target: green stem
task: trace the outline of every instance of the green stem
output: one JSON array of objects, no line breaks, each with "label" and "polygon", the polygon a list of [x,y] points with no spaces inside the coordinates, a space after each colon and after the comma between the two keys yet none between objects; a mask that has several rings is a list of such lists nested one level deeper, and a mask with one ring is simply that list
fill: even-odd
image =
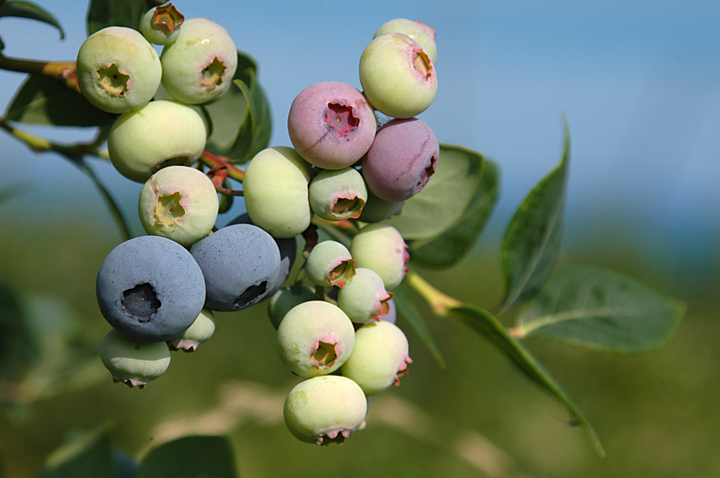
[{"label": "green stem", "polygon": [[13,58],[4,56],[0,52],[0,69],[31,74],[47,76],[53,78],[64,81],[69,88],[79,91],[76,73],[76,62],[72,61],[65,61],[61,62],[51,61],[43,61]]},{"label": "green stem", "polygon": [[404,281],[411,287],[426,301],[435,313],[440,316],[448,316],[451,309],[463,305],[460,301],[450,296],[439,291],[418,274],[410,270],[406,275]]},{"label": "green stem", "polygon": [[15,127],[8,123],[4,118],[0,118],[0,129],[4,130],[17,139],[25,144],[28,148],[37,153],[52,151],[71,157],[75,157],[87,155],[100,156],[104,156],[98,150],[101,134],[94,140],[88,143],[63,144],[57,143]]}]

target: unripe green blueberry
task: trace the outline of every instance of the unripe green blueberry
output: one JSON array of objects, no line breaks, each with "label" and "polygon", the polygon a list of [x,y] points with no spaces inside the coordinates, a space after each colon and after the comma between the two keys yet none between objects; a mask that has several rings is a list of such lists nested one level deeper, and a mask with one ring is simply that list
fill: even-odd
[{"label": "unripe green blueberry", "polygon": [[157,378],[165,372],[170,362],[170,350],[165,342],[150,343],[137,341],[124,336],[115,329],[111,329],[106,334],[101,342],[100,353],[103,364],[110,371],[115,382],[122,382],[131,387],[137,386],[142,389],[149,382]]},{"label": "unripe green blueberry", "polygon": [[219,202],[216,190],[208,176],[195,168],[183,166],[170,166],[160,170],[150,177],[140,190],[138,207],[141,224],[148,234],[166,237],[188,247],[210,233],[217,219]]},{"label": "unripe green blueberry", "polygon": [[357,430],[364,428],[367,411],[367,400],[360,387],[350,379],[342,376],[328,375],[307,379],[295,386],[286,397],[283,414],[287,428],[295,437],[304,442],[327,446],[331,443],[343,444],[344,440]]},{"label": "unripe green blueberry", "polygon": [[191,108],[176,101],[156,100],[138,109],[120,115],[114,123],[108,137],[108,154],[113,165],[122,175],[134,181],[144,182],[154,173],[163,167],[171,165],[189,165],[199,157],[205,148],[206,140],[205,124],[199,114]]},{"label": "unripe green blueberry", "polygon": [[436,71],[433,63],[417,42],[405,34],[399,33],[388,33],[377,37],[368,44],[361,56],[359,67],[360,80],[366,96],[374,108],[389,116],[400,118],[408,118],[416,116],[429,107],[435,96],[438,84]]},{"label": "unripe green blueberry", "polygon": [[189,328],[179,336],[172,339],[167,342],[171,350],[182,350],[186,352],[192,352],[196,351],[199,345],[209,339],[213,334],[215,330],[215,320],[213,311],[204,307],[197,318]]},{"label": "unripe green blueberry", "polygon": [[437,58],[437,47],[435,41],[436,34],[435,29],[431,27],[427,24],[423,23],[418,20],[412,20],[401,18],[396,18],[385,23],[375,32],[373,39],[383,34],[390,33],[402,33],[407,35],[417,42],[433,63],[435,63]]},{"label": "unripe green blueberry", "polygon": [[348,316],[353,322],[362,323],[370,319],[380,320],[381,316],[386,315],[389,311],[388,301],[394,296],[391,292],[386,291],[382,278],[373,270],[365,268],[356,268],[356,273],[345,286],[338,293],[338,305]]},{"label": "unripe green blueberry", "polygon": [[162,65],[162,85],[173,98],[188,104],[200,104],[209,102],[217,98],[230,87],[237,67],[237,50],[231,37],[222,26],[211,20],[204,18],[190,18],[184,22],[175,41],[164,47],[160,58]]},{"label": "unripe green blueberry", "polygon": [[409,258],[408,247],[399,231],[395,228],[387,224],[375,223],[363,227],[352,240],[350,247],[350,252],[355,262],[356,267],[372,269],[381,277],[387,290],[392,290],[400,284],[408,270],[407,265]]},{"label": "unripe green blueberry", "polygon": [[356,341],[353,352],[342,368],[343,376],[350,378],[358,384],[366,395],[372,395],[388,388],[392,385],[399,385],[399,377],[408,372],[408,364],[412,362],[408,353],[408,341],[403,331],[393,323],[386,321],[368,323],[356,331]]},{"label": "unripe green blueberry", "polygon": [[364,95],[353,86],[345,83],[334,81],[328,81],[314,84],[304,89],[292,102],[288,117],[288,132],[292,143],[300,155],[312,164],[324,169],[339,169],[350,166],[361,158],[367,151],[372,143],[377,128],[375,114]]},{"label": "unripe green blueberry", "polygon": [[292,308],[301,303],[317,299],[315,290],[309,286],[299,283],[291,286],[284,287],[279,289],[271,296],[268,306],[268,315],[271,323],[276,330],[285,316]]},{"label": "unripe green blueberry", "polygon": [[297,375],[308,377],[328,374],[338,369],[345,361],[352,351],[355,335],[353,324],[345,313],[338,307],[328,302],[316,300],[301,303],[291,309],[282,320],[277,330],[277,340],[279,356],[286,367]]},{"label": "unripe green blueberry", "polygon": [[359,217],[367,200],[367,189],[361,173],[353,168],[350,167],[336,170],[323,170],[312,179],[309,186],[309,199],[312,211],[321,218],[332,221],[344,220]]},{"label": "unripe green blueberry", "polygon": [[184,16],[174,7],[172,3],[167,4],[154,7],[147,11],[143,16],[140,22],[139,30],[147,40],[151,43],[159,45],[166,45],[175,41],[178,37],[180,28],[184,21]]},{"label": "unripe green blueberry", "polygon": [[155,49],[137,30],[125,27],[112,26],[101,29],[89,36],[80,47],[77,57],[77,76],[78,86],[83,95],[95,106],[110,113],[122,113],[136,109],[148,103],[154,96],[160,83],[162,72],[161,64]]},{"label": "unripe green blueberry", "polygon": [[321,286],[336,286],[342,288],[355,275],[355,263],[346,247],[337,241],[327,240],[320,242],[314,246],[307,258],[305,266],[305,270],[309,279],[315,284]]},{"label": "unripe green blueberry", "polygon": [[292,148],[283,146],[264,149],[253,157],[246,168],[243,181],[244,198],[247,211],[253,223],[269,232],[273,237],[288,238],[302,233],[310,225],[312,214],[308,197],[308,186],[311,176],[311,166]]},{"label": "unripe green blueberry", "polygon": [[404,201],[387,201],[377,196],[368,188],[368,199],[358,219],[363,222],[373,223],[382,221],[390,218],[395,215],[401,214]]}]

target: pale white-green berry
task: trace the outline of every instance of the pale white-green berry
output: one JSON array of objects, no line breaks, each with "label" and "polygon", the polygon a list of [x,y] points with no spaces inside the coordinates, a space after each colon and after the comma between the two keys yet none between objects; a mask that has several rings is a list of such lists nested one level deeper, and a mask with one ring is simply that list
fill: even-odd
[{"label": "pale white-green berry", "polygon": [[170,3],[151,8],[145,13],[141,19],[139,29],[145,38],[151,43],[158,45],[166,45],[175,41],[179,34],[180,28],[184,21],[184,16]]},{"label": "pale white-green berry", "polygon": [[325,240],[315,245],[307,258],[305,266],[305,270],[309,279],[315,284],[321,286],[336,286],[342,288],[355,275],[355,263],[346,247],[337,241]]},{"label": "pale white-green berry", "polygon": [[357,430],[364,428],[367,411],[367,400],[361,388],[352,380],[342,376],[328,375],[308,379],[295,386],[286,397],[283,413],[287,428],[295,437],[304,442],[320,445],[340,444]]},{"label": "pale white-green berry", "polygon": [[372,395],[387,389],[393,385],[399,385],[399,377],[407,373],[408,369],[408,364],[412,362],[409,356],[409,350],[407,338],[400,328],[391,322],[381,321],[366,324],[356,331],[356,340],[353,352],[342,368],[342,374],[358,383],[366,395]]},{"label": "pale white-green berry", "polygon": [[122,382],[131,387],[136,386],[142,389],[149,382],[161,376],[168,368],[170,361],[170,351],[166,342],[142,342],[131,339],[121,334],[116,329],[110,329],[102,339],[100,347],[100,353],[103,364],[110,371],[115,382]]},{"label": "pale white-green berry", "polygon": [[176,350],[182,350],[186,352],[192,352],[196,351],[199,345],[211,338],[215,330],[215,319],[213,311],[204,307],[201,312],[193,323],[183,334],[168,341],[169,349]]},{"label": "pale white-green berry", "polygon": [[387,291],[381,277],[371,269],[357,267],[355,274],[338,293],[338,305],[354,323],[363,323],[371,319],[380,320],[381,316],[386,315],[389,311],[389,300],[393,298],[393,293]]},{"label": "pale white-green berry", "polygon": [[435,29],[424,23],[417,20],[413,20],[402,18],[396,18],[385,23],[376,31],[373,38],[375,38],[383,34],[390,33],[402,33],[407,35],[417,42],[434,64],[437,58],[437,48],[435,40],[436,34]]},{"label": "pale white-green berry", "polygon": [[352,240],[350,247],[350,253],[355,261],[356,267],[372,269],[381,277],[387,290],[392,290],[400,284],[408,270],[407,265],[409,258],[408,247],[399,231],[389,224],[376,223],[364,226]]},{"label": "pale white-green berry", "polygon": [[323,170],[312,179],[309,186],[309,198],[312,211],[320,217],[330,221],[335,221],[358,218],[368,198],[367,186],[360,172],[353,168],[348,167],[336,170]]}]

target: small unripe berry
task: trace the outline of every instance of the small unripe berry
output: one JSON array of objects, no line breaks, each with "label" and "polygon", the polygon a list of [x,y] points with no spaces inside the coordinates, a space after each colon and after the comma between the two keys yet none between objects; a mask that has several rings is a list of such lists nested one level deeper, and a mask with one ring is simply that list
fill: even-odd
[{"label": "small unripe berry", "polygon": [[149,382],[157,378],[165,372],[170,362],[170,351],[166,342],[150,343],[137,341],[120,334],[116,329],[111,329],[105,335],[100,346],[100,354],[103,364],[111,373],[115,382],[122,382],[131,387],[136,386],[142,389]]},{"label": "small unripe berry", "polygon": [[234,42],[226,30],[214,21],[204,18],[190,18],[184,22],[175,41],[165,46],[161,55],[162,71],[162,85],[173,98],[188,104],[202,104],[216,99],[230,87],[237,67],[237,52]]},{"label": "small unripe berry", "polygon": [[408,369],[408,364],[412,362],[408,354],[408,342],[404,333],[395,325],[387,321],[382,321],[366,324],[356,331],[356,341],[353,352],[342,368],[342,374],[358,383],[366,395],[371,395],[387,389],[392,385],[399,385],[399,377],[407,373]]},{"label": "small unripe berry", "polygon": [[380,320],[381,315],[386,315],[389,310],[388,302],[393,296],[392,292],[387,292],[381,277],[376,272],[366,268],[356,268],[356,273],[345,286],[338,293],[338,305],[348,316],[354,322],[361,323],[371,319]]},{"label": "small unripe berry", "polygon": [[377,196],[388,201],[403,201],[415,195],[423,189],[435,171],[440,149],[435,133],[425,122],[416,118],[391,120],[379,129],[374,142],[363,162],[362,173],[369,189]]},{"label": "small unripe berry", "polygon": [[77,58],[77,77],[79,90],[94,106],[111,113],[122,113],[136,109],[148,103],[154,96],[159,86],[162,73],[161,64],[155,49],[137,30],[125,27],[112,26],[101,29],[89,36],[80,47]]},{"label": "small unripe berry", "polygon": [[193,352],[197,350],[198,346],[208,340],[213,334],[215,330],[215,321],[214,314],[211,309],[203,308],[201,312],[191,326],[179,336],[172,339],[167,342],[171,350],[182,350],[186,352]]},{"label": "small unripe berry", "polygon": [[171,165],[189,165],[199,157],[205,148],[206,140],[205,124],[199,114],[191,108],[175,101],[155,100],[138,109],[120,115],[114,123],[108,137],[108,153],[114,167],[124,176],[134,181],[144,182],[154,173],[163,167]]},{"label": "small unripe berry", "polygon": [[159,45],[166,45],[175,41],[179,34],[179,30],[184,21],[184,17],[170,2],[164,5],[153,7],[144,14],[140,22],[139,30],[147,40],[151,43]]},{"label": "small unripe berry", "polygon": [[352,351],[355,335],[353,324],[342,310],[329,302],[314,300],[301,303],[290,310],[282,320],[277,330],[277,339],[279,356],[286,367],[297,375],[308,377],[328,374],[338,369],[345,361]]},{"label": "small unripe berry", "polygon": [[436,34],[435,29],[431,27],[427,24],[423,23],[418,20],[411,20],[402,18],[398,18],[389,21],[382,25],[376,32],[373,38],[377,38],[379,36],[388,33],[402,33],[407,35],[418,43],[434,64],[437,58],[437,47],[435,41]]},{"label": "small unripe berry", "polygon": [[219,201],[214,185],[207,175],[195,168],[183,166],[169,166],[158,171],[143,185],[139,197],[138,208],[141,224],[147,233],[169,238],[187,247],[193,244],[210,233],[217,218]]},{"label": "small unripe berry", "polygon": [[311,163],[323,169],[338,169],[350,166],[361,158],[368,150],[373,140],[376,129],[376,121],[374,113],[363,94],[354,87],[348,84],[334,81],[328,81],[312,85],[303,90],[292,102],[288,118],[288,132],[293,145],[301,156]]},{"label": "small unripe berry", "polygon": [[361,173],[350,167],[337,170],[323,170],[311,180],[309,187],[309,199],[312,211],[321,218],[332,221],[336,221],[355,218],[359,217],[367,200],[367,189]]},{"label": "small unripe berry", "polygon": [[408,118],[416,116],[429,107],[435,96],[438,87],[436,70],[432,61],[417,42],[405,34],[397,33],[388,33],[377,37],[370,42],[362,54],[359,67],[360,79],[366,96],[374,108],[389,116],[397,118]]},{"label": "small unripe berry", "polygon": [[353,239],[350,246],[350,252],[357,267],[372,269],[381,277],[387,290],[392,290],[400,284],[408,270],[407,265],[409,258],[407,247],[400,232],[391,225],[377,223],[368,225],[362,228]]},{"label": "small unripe berry", "polygon": [[331,286],[344,287],[348,281],[355,275],[355,264],[348,249],[342,244],[336,241],[327,240],[319,243],[312,249],[306,261],[305,268],[308,277],[314,284],[322,286]]},{"label": "small unripe berry", "polygon": [[387,201],[377,196],[368,188],[368,198],[359,218],[358,219],[363,222],[379,222],[391,218],[392,216],[401,214],[404,201]]},{"label": "small unripe berry", "polygon": [[302,233],[310,225],[312,214],[308,197],[308,186],[311,176],[311,166],[291,147],[273,147],[261,151],[251,159],[246,168],[243,183],[244,197],[247,211],[253,223],[269,232],[274,238],[289,238]]},{"label": "small unripe berry", "polygon": [[286,425],[291,433],[301,441],[321,445],[328,445],[332,443],[342,444],[344,440],[357,430],[364,427],[367,410],[367,400],[360,387],[354,381],[342,376],[328,375],[308,379],[298,384],[289,392],[284,404],[284,417]]}]

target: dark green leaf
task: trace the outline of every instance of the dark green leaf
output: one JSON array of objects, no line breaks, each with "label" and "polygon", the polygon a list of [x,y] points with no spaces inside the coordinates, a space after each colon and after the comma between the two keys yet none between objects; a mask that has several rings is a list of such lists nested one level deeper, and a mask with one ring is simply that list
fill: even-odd
[{"label": "dark green leaf", "polygon": [[427,267],[438,268],[448,268],[460,262],[472,249],[485,226],[497,200],[499,191],[498,174],[498,166],[490,160],[485,158],[480,183],[468,207],[459,222],[436,238],[410,242],[408,250],[412,261]]},{"label": "dark green leaf", "polygon": [[569,166],[570,140],[566,125],[564,152],[559,165],[550,173],[530,192],[516,212],[508,227],[503,241],[501,257],[506,284],[505,298],[502,307],[503,312],[522,300],[528,300],[537,293],[552,272],[560,252],[567,178]]},{"label": "dark green leaf", "polygon": [[253,59],[243,52],[238,52],[238,67],[234,76],[234,82],[230,89],[215,102],[199,107],[209,124],[210,135],[208,139],[207,150],[214,154],[228,157],[235,162],[245,162],[250,159],[258,152],[267,147],[270,139],[271,127],[270,107],[264,92],[256,79],[256,65]]},{"label": "dark green leaf", "polygon": [[25,81],[20,87],[5,112],[5,116],[8,120],[25,123],[83,127],[102,126],[109,124],[114,120],[114,116],[100,110],[92,105],[78,92],[70,89],[51,78],[44,76],[28,75]]},{"label": "dark green leaf", "polygon": [[682,303],[662,295],[648,287],[622,275],[607,270],[586,266],[573,266],[557,269],[545,286],[520,315],[515,332],[520,338],[536,337],[586,347],[621,353],[633,353],[649,351],[663,344],[679,324],[685,308]]},{"label": "dark green leaf", "polygon": [[596,433],[582,412],[563,388],[547,370],[530,352],[524,345],[512,337],[499,321],[488,312],[471,304],[462,304],[464,305],[449,308],[449,314],[459,318],[487,339],[513,362],[515,366],[534,382],[561,402],[578,422],[588,435],[597,451],[601,456],[605,455],[603,447]]},{"label": "dark green leaf", "polygon": [[16,1],[8,1],[0,5],[0,17],[16,17],[32,19],[48,24],[57,28],[60,34],[60,38],[63,39],[65,35],[63,28],[56,18],[49,12],[40,6],[31,2],[18,0]]},{"label": "dark green leaf", "polygon": [[141,17],[149,8],[146,0],[91,0],[88,11],[87,18],[87,32],[88,36],[101,29],[110,26],[123,26],[138,29]]},{"label": "dark green leaf", "polygon": [[107,432],[86,434],[64,445],[51,454],[47,461],[46,465],[39,478],[114,478],[114,463],[111,444]]},{"label": "dark green leaf", "polygon": [[422,191],[407,200],[403,206],[402,213],[385,221],[398,229],[406,240],[415,240],[435,238],[455,225],[463,216],[480,184],[483,159],[479,153],[460,146],[441,145],[435,173]]},{"label": "dark green leaf", "polygon": [[4,378],[14,373],[19,365],[26,364],[36,358],[39,353],[39,345],[28,323],[27,317],[16,296],[5,281],[0,278],[0,378]]},{"label": "dark green leaf", "polygon": [[445,368],[445,363],[440,351],[425,323],[421,315],[414,304],[412,296],[406,285],[402,283],[393,290],[395,303],[397,311],[401,318],[407,322],[430,352],[441,367]]},{"label": "dark green leaf", "polygon": [[234,478],[238,476],[231,446],[226,438],[219,436],[187,436],[182,438],[166,443],[151,451],[142,461],[138,478],[198,478],[202,477],[223,478]]}]

